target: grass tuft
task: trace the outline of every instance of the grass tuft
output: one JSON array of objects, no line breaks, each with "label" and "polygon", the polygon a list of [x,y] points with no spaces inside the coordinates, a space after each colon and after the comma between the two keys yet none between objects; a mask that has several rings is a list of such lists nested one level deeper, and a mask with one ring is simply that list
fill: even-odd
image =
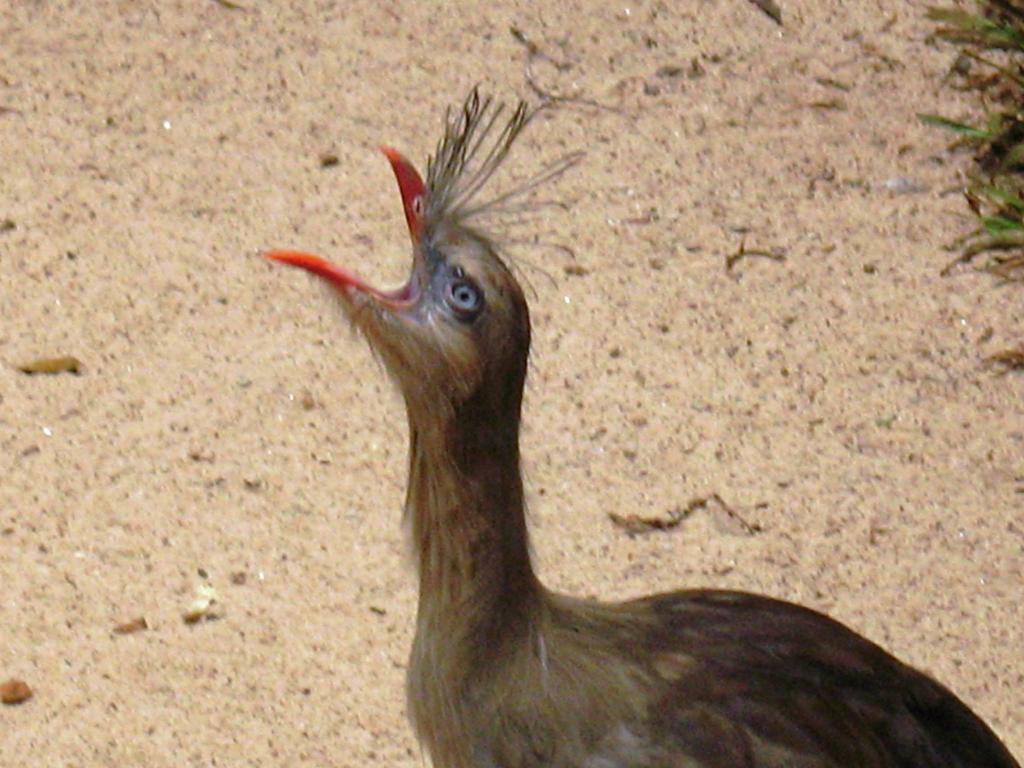
[{"label": "grass tuft", "polygon": [[968,263],[982,253],[989,259],[979,267],[1005,281],[1024,282],[1024,0],[977,0],[975,12],[956,7],[932,7],[927,16],[938,24],[934,38],[957,44],[961,50],[950,73],[960,88],[978,93],[984,114],[976,126],[936,114],[918,114],[921,122],[958,134],[958,143],[971,147],[975,153],[976,168],[965,191],[966,202],[979,219],[979,228],[962,240],[961,256],[943,271],[948,274],[952,266]]}]

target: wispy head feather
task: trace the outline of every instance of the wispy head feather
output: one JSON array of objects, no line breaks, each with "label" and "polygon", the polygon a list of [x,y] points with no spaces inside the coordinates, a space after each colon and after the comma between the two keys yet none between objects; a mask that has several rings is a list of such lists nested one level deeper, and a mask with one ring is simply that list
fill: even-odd
[{"label": "wispy head feather", "polygon": [[427,164],[425,223],[428,229],[442,220],[452,219],[464,222],[473,217],[493,213],[520,213],[531,205],[522,198],[558,176],[580,160],[582,153],[573,153],[560,158],[509,191],[488,200],[480,201],[478,195],[509,154],[514,142],[541,108],[531,109],[521,100],[506,122],[499,122],[507,110],[504,104],[494,102],[493,97],[481,97],[475,86],[460,109],[449,109],[446,115],[445,133]]}]

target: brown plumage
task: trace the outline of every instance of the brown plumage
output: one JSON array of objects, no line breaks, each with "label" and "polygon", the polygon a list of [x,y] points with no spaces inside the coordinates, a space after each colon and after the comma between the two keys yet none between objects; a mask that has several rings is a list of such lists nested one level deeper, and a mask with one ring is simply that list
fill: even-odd
[{"label": "brown plumage", "polygon": [[898,768],[1020,768],[990,729],[948,690],[838,623],[809,609],[755,595],[711,590],[682,591],[610,605],[551,593],[536,578],[529,555],[519,454],[520,413],[530,339],[530,321],[523,291],[479,223],[484,215],[516,206],[519,194],[565,169],[573,158],[555,164],[512,194],[481,203],[479,193],[532,116],[522,104],[502,123],[502,110],[473,91],[462,110],[448,116],[445,134],[428,166],[427,183],[396,151],[385,148],[399,183],[413,244],[413,268],[408,284],[391,292],[374,289],[349,272],[308,254],[276,250],[270,257],[310,270],[332,284],[350,321],[363,333],[404,395],[409,420],[410,462],[406,505],[420,582],[417,626],[408,675],[408,705],[413,727],[438,768],[650,768],[889,767]]}]

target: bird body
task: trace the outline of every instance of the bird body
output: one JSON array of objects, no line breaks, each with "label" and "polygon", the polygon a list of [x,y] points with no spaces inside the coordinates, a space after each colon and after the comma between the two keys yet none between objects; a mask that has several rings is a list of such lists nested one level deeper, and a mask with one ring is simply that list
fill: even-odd
[{"label": "bird body", "polygon": [[416,631],[408,671],[408,710],[415,731],[438,768],[1020,768],[990,729],[947,689],[837,622],[806,608],[756,595],[708,589],[676,592],[619,603],[603,603],[552,593],[539,582],[530,558],[519,450],[519,426],[530,339],[529,311],[522,289],[479,222],[570,165],[574,157],[557,163],[512,193],[481,204],[478,195],[532,115],[522,103],[502,125],[502,109],[473,91],[460,111],[448,114],[445,133],[423,179],[395,150],[384,149],[395,171],[413,244],[413,268],[408,284],[387,292],[372,288],[352,273],[310,254],[274,250],[269,257],[309,270],[332,284],[351,323],[364,334],[404,396],[409,422],[409,477],[405,507],[419,583]]},{"label": "bird body", "polygon": [[[495,643],[482,636],[473,651],[475,665],[441,634],[419,629],[415,648],[422,648],[426,636],[442,643],[420,659],[415,649],[410,670],[410,706],[417,732],[428,746],[437,765],[620,768],[648,766],[699,766],[703,768],[884,766],[925,768],[1017,765],[987,727],[948,690],[826,616],[792,604],[737,592],[701,590],[671,593],[618,604],[605,604],[546,594],[528,622]],[[431,691],[451,697],[437,702]]]}]

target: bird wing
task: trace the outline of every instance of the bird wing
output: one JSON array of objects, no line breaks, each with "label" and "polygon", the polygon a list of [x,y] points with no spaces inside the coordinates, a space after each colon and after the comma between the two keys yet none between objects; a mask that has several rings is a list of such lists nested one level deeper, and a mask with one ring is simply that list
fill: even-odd
[{"label": "bird wing", "polygon": [[813,610],[760,596],[726,591],[687,591],[656,596],[623,604],[629,613],[639,612],[649,617],[638,650],[651,666],[650,674],[663,681],[663,696],[651,707],[651,732],[663,734],[672,748],[711,767],[838,766],[913,768],[1021,768],[995,735],[957,696],[928,676],[905,665],[874,644],[835,621]]}]

